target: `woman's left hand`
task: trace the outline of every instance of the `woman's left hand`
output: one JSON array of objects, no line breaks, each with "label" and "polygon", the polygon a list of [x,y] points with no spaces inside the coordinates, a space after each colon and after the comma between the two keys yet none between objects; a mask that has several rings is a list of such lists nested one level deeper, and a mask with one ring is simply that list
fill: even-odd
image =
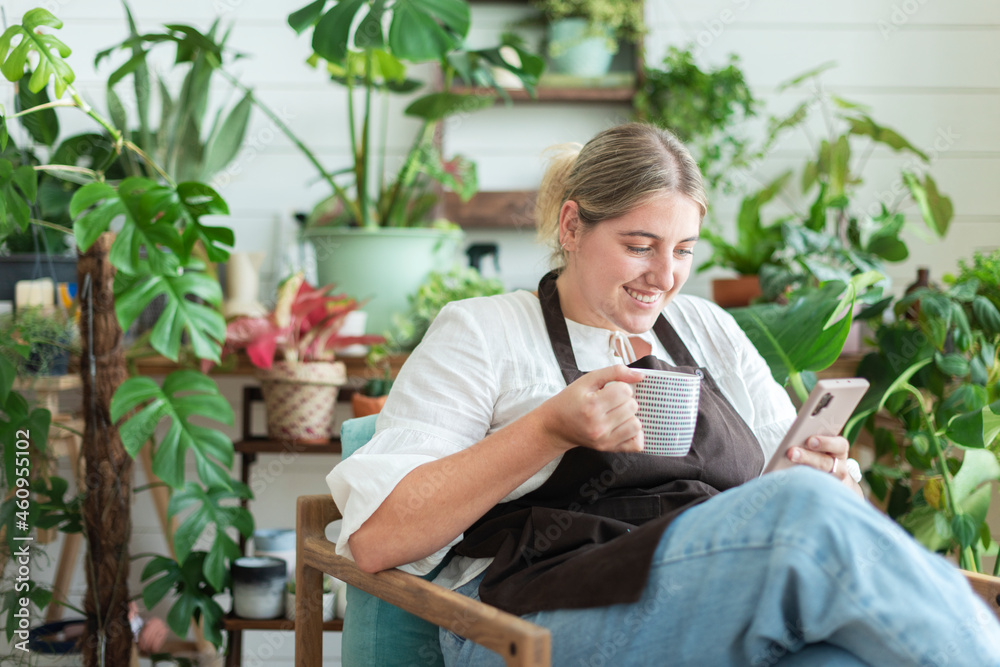
[{"label": "woman's left hand", "polygon": [[801,446],[788,448],[787,456],[793,464],[806,465],[833,475],[852,490],[863,498],[864,493],[860,486],[850,475],[848,470],[849,442],[841,436],[812,436]]}]

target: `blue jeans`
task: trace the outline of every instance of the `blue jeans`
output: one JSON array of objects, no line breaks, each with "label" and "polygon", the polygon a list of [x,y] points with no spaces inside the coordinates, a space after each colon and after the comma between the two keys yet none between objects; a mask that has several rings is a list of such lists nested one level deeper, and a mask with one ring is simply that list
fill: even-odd
[{"label": "blue jeans", "polygon": [[[738,666],[818,667],[830,665],[987,667],[1000,665],[1000,625],[953,565],[924,549],[895,524],[827,474],[801,467],[770,474],[724,493],[682,514],[666,531],[655,554],[645,592],[639,602],[592,609],[545,611],[525,615],[525,619],[552,630],[552,664],[579,667],[632,666]],[[503,665],[498,655],[442,629],[441,643],[446,665]],[[458,590],[477,600],[480,577]]]}]

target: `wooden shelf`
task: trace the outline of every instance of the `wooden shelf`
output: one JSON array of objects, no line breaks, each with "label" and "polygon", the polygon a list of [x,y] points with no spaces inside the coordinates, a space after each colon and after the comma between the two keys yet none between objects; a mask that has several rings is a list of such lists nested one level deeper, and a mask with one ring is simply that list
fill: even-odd
[{"label": "wooden shelf", "polygon": [[[518,102],[579,102],[583,103],[606,102],[615,103],[631,101],[635,94],[635,88],[631,86],[610,86],[606,87],[596,86],[563,87],[537,86],[536,91],[536,97],[531,97],[524,89],[505,89],[511,100]],[[455,86],[451,92],[463,94],[489,94],[492,89],[479,89],[469,86]],[[497,97],[497,102],[503,102],[502,97]]]},{"label": "wooden shelf", "polygon": [[[137,371],[142,375],[164,375],[180,369],[183,365],[158,355],[143,358],[136,360]],[[235,366],[220,366],[213,369],[209,374],[214,375],[255,375],[257,370],[250,362],[245,353],[239,352],[237,358]],[[364,357],[337,357],[335,361],[342,361],[346,367],[347,375],[356,377],[367,376],[371,374],[368,368]],[[390,355],[389,359],[394,377],[407,358],[408,354]]]},{"label": "wooden shelf", "polygon": [[[267,630],[294,631],[295,627],[295,621],[282,618],[261,620],[255,619],[247,619],[228,614],[223,619],[222,626],[224,630],[237,631]],[[323,623],[323,631],[343,631],[343,619],[335,619]]]},{"label": "wooden shelf", "polygon": [[464,203],[457,194],[450,192],[444,193],[444,216],[465,229],[479,229],[506,228],[529,229],[534,227],[534,212],[536,191],[495,191],[491,192],[479,192]]},{"label": "wooden shelf", "polygon": [[234,443],[234,450],[239,453],[249,454],[268,453],[306,453],[310,454],[325,453],[341,454],[341,443],[338,437],[324,443],[312,444],[297,443],[288,441],[276,441],[265,438],[248,438]]},{"label": "wooden shelf", "polygon": [[33,376],[17,377],[14,382],[13,388],[19,391],[32,390],[39,392],[55,392],[73,389],[77,389],[82,387],[82,381],[80,375],[75,373],[58,376]]}]

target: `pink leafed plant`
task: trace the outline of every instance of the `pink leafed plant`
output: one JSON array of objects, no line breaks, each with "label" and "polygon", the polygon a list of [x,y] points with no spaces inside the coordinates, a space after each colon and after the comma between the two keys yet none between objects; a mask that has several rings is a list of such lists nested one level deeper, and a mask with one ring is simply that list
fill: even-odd
[{"label": "pink leafed plant", "polygon": [[384,342],[384,337],[376,335],[340,336],[339,331],[347,314],[360,306],[359,302],[342,294],[332,294],[333,285],[315,288],[306,282],[301,272],[284,281],[279,288],[275,308],[265,317],[239,317],[228,323],[223,355],[245,348],[252,365],[262,369],[270,369],[275,361],[299,362],[334,361],[334,349],[356,344],[375,344]]}]

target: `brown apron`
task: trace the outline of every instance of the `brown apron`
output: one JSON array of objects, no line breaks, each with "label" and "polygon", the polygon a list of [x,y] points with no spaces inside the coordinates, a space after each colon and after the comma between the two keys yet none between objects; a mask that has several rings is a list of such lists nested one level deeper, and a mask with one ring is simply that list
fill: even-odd
[{"label": "brown apron", "polygon": [[[454,551],[461,556],[493,559],[479,588],[482,601],[518,615],[550,609],[595,607],[638,601],[646,584],[652,558],[665,529],[682,511],[758,476],[765,460],[754,434],[722,394],[707,370],[699,368],[671,325],[660,315],[652,329],[677,366],[671,366],[649,354],[629,366],[700,374],[702,378],[696,428],[690,452],[682,457],[666,457],[637,453],[605,453],[578,446],[566,452],[550,478],[537,489],[513,501],[498,504],[472,525]],[[550,273],[541,279],[538,293],[551,344],[567,384],[584,374],[578,369],[556,287],[556,273]]]}]

